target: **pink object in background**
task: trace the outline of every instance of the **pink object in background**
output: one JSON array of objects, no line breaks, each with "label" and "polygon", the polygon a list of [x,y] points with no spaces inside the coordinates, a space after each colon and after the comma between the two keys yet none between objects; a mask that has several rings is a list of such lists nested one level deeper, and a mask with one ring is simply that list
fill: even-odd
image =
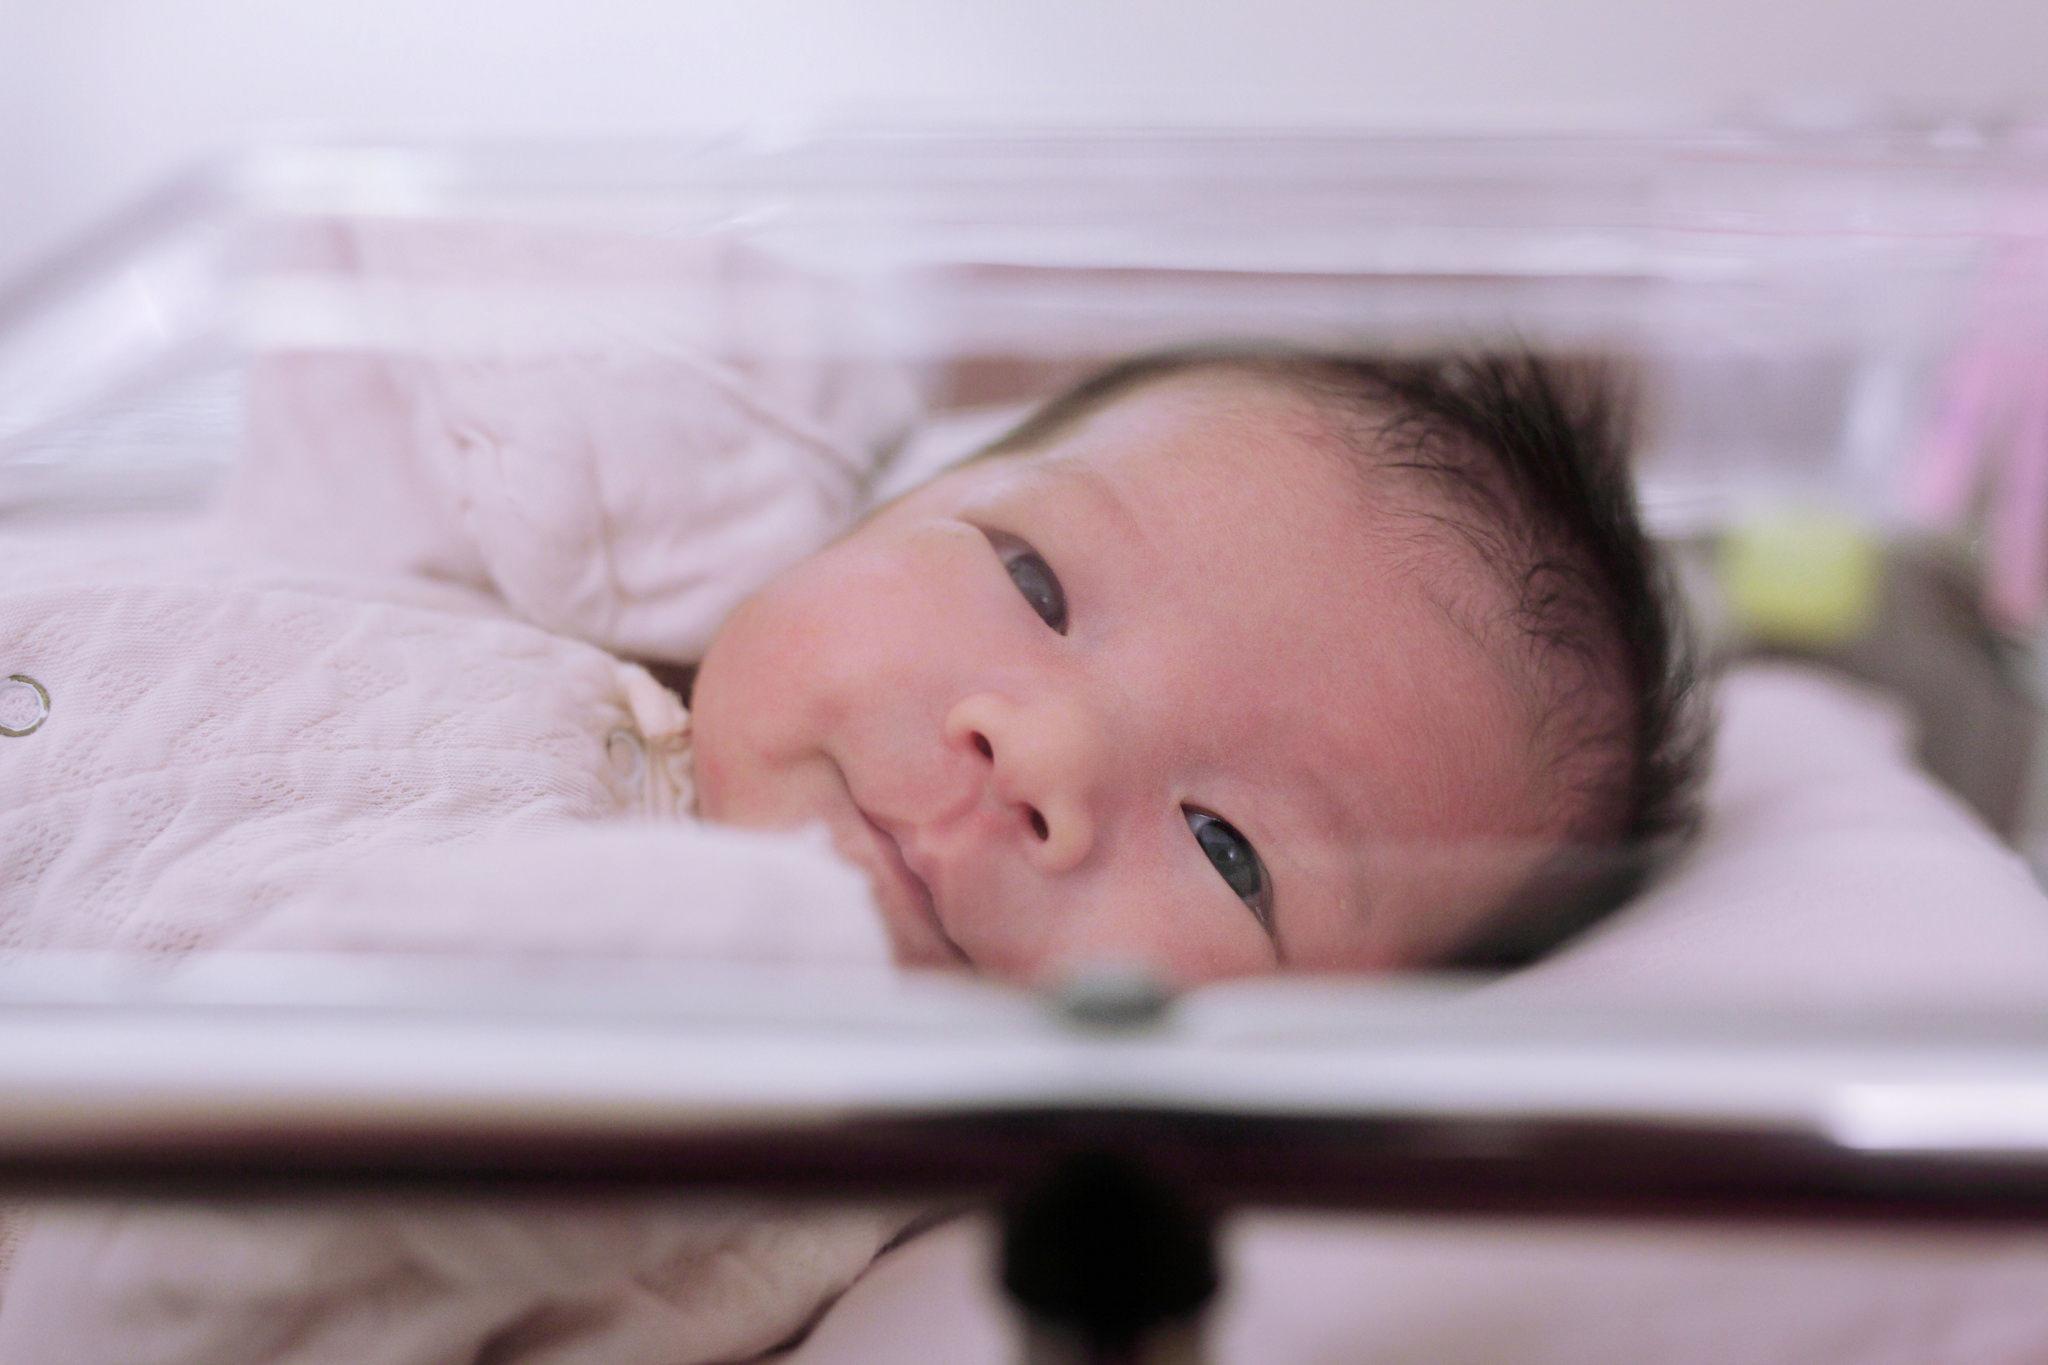
[{"label": "pink object in background", "polygon": [[2048,200],[2033,195],[2013,203],[2000,215],[1993,255],[1965,319],[1961,346],[1942,376],[1929,429],[1908,464],[1906,494],[1909,514],[1931,529],[1954,530],[1972,526],[1980,508],[1986,606],[1995,620],[2013,629],[2032,629],[2048,611]]}]

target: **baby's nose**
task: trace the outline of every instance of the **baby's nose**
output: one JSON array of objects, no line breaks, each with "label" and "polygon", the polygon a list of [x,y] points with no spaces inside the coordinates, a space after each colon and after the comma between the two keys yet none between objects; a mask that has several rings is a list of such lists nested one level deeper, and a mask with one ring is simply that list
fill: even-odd
[{"label": "baby's nose", "polygon": [[1095,834],[1093,800],[1095,745],[1087,719],[1076,705],[1050,699],[1022,705],[986,692],[965,697],[952,708],[945,723],[945,740],[978,756],[988,769],[988,780],[998,802],[1015,819],[1027,858],[1046,872],[1062,872],[1079,864],[1091,850]]}]

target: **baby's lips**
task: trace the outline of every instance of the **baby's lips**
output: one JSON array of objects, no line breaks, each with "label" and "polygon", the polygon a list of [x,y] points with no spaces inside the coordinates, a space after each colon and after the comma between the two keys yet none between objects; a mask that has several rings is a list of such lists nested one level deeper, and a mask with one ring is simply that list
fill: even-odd
[{"label": "baby's lips", "polygon": [[966,958],[952,946],[936,918],[929,891],[909,868],[893,836],[856,806],[857,828],[833,831],[833,842],[841,856],[855,864],[865,875],[898,964],[908,966],[960,966]]}]

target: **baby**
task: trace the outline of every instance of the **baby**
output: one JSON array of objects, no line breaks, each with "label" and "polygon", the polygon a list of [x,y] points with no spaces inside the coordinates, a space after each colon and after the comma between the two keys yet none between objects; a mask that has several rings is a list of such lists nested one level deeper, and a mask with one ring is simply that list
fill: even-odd
[{"label": "baby", "polygon": [[1145,963],[1181,983],[1281,969],[1369,972],[1526,958],[1619,902],[1653,848],[1683,827],[1695,745],[1681,719],[1686,680],[1648,546],[1634,514],[1614,415],[1595,386],[1530,358],[1387,362],[1279,351],[1211,349],[1135,359],[1084,382],[967,464],[905,495],[744,602],[711,642],[693,691],[700,813],[737,825],[826,824],[838,849],[866,870],[901,960],[1028,979],[1094,959]]},{"label": "baby", "polygon": [[[614,539],[595,578],[529,563],[603,477],[408,394],[413,380],[381,360],[324,359],[295,378],[333,406],[289,429],[337,444],[328,461],[283,461],[302,520],[255,519],[313,559],[324,520],[345,573],[155,559],[0,593],[9,645],[55,696],[49,727],[0,751],[21,802],[0,857],[0,945],[189,949],[220,946],[673,951],[701,923],[797,915],[806,952],[851,925],[873,943],[865,881],[897,962],[1035,981],[1090,961],[1138,962],[1181,984],[1281,969],[1370,971],[1515,960],[1540,951],[1615,904],[1684,820],[1692,757],[1679,652],[1630,495],[1613,412],[1588,377],[1525,358],[1396,362],[1246,348],[1167,354],[1121,364],[1051,403],[985,452],[893,502],[707,621],[688,711],[644,669],[619,658],[680,637],[623,612],[591,628],[589,605],[634,569]],[[332,1209],[295,1217],[108,1209],[38,1214],[0,1297],[0,1354],[27,1359],[346,1360],[752,1358],[799,1331],[902,1227],[906,1214],[526,1217]],[[823,829],[864,878],[793,841],[695,826],[693,813],[723,826]],[[629,498],[624,513],[658,524],[686,504]],[[556,483],[540,496],[515,475],[522,453]],[[761,501],[730,468],[701,488]],[[805,860],[837,881],[773,882]],[[352,523],[337,513],[344,497],[385,499]],[[432,458],[414,440],[429,429],[456,435]],[[572,430],[549,399],[542,430]]]}]

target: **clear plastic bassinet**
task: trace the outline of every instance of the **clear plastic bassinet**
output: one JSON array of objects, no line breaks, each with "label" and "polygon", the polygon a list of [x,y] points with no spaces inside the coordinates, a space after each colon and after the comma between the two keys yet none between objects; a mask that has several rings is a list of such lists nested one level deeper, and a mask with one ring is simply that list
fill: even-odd
[{"label": "clear plastic bassinet", "polygon": [[[1703,588],[1707,631],[1856,648],[1883,593],[1920,591],[1874,571],[1876,545],[1904,538],[1964,576],[1993,560],[1992,617],[2023,645],[2032,606],[2027,538],[1981,513],[2027,476],[2007,454],[2030,440],[2027,376],[2039,279],[2038,149],[2022,134],[1991,141],[1885,138],[1497,139],[1144,135],[940,136],[925,134],[639,146],[277,148],[228,159],[186,178],[14,285],[0,342],[0,433],[15,524],[74,510],[192,509],[233,459],[242,415],[238,383],[253,355],[378,343],[457,354],[480,341],[537,355],[686,339],[696,323],[665,283],[661,244],[715,238],[831,284],[838,312],[812,334],[749,341],[896,367],[916,385],[927,444],[985,432],[958,414],[1005,410],[1107,360],[1159,346],[1241,338],[1398,353],[1491,342],[1626,357],[1646,404],[1640,479],[1650,520],[1673,538],[1738,529]],[[1977,744],[1942,707],[2020,707],[1990,682],[1954,680],[1930,662],[1911,699],[1936,770],[2009,835],[2026,820],[2031,732],[2017,709]],[[528,260],[434,284],[413,264],[408,287],[307,245],[323,231],[458,233],[475,227]],[[768,277],[725,287],[724,308],[788,307]],[[1806,587],[1805,604],[1761,586],[1781,554]],[[2029,691],[2029,666],[2014,657],[2009,679]],[[1868,662],[1895,686],[1900,665]]]},{"label": "clear plastic bassinet", "polygon": [[[899,386],[912,415],[875,493],[911,485],[1065,382],[1133,351],[1230,339],[1406,356],[1493,345],[1619,360],[1644,403],[1637,465],[1645,515],[1669,547],[1710,655],[1814,664],[1886,697],[1838,723],[1840,741],[1900,748],[1881,773],[1757,774],[1722,827],[1756,838],[1813,828],[1746,861],[1740,846],[1662,928],[1620,921],[1505,991],[1465,982],[1252,981],[1169,1001],[1139,974],[1086,974],[1039,993],[948,979],[872,983],[687,964],[215,960],[181,967],[13,954],[0,981],[0,1169],[17,1188],[270,1197],[374,1188],[465,1193],[681,1190],[952,1197],[1062,1188],[1076,1157],[1114,1155],[1113,1192],[1147,1209],[1153,1179],[1207,1207],[1286,1205],[1402,1212],[2038,1222],[2048,1208],[2048,1052],[2023,979],[1942,978],[1952,959],[1854,941],[1841,930],[1717,916],[1771,878],[1825,901],[1831,872],[1869,858],[1856,898],[1884,879],[1992,960],[2036,932],[2001,839],[2038,863],[2048,852],[2039,739],[2039,632],[2048,554],[2048,145],[2021,133],[1990,137],[1381,138],[1358,135],[852,134],[687,145],[267,147],[203,168],[0,293],[0,540],[22,555],[56,537],[137,537],[203,517],[240,454],[249,377],[267,356],[360,350],[560,357],[743,329],[756,355],[821,362]],[[1692,952],[1738,962],[1744,946],[1791,965],[1722,1008],[1657,984]],[[733,245],[753,264],[721,283],[715,321],[673,283],[675,252]],[[6,657],[5,745],[26,745],[65,702]],[[1914,789],[1879,817],[1835,812],[1830,792],[1899,781]],[[1859,992],[1778,988],[1862,955],[1880,959]],[[428,244],[394,275],[333,242]],[[1838,725],[1800,702],[1771,712],[1778,726]],[[1921,849],[1916,884],[1874,854]],[[1975,897],[2021,908],[1978,924]],[[1779,739],[1761,720],[1748,749],[1766,756]]]}]

